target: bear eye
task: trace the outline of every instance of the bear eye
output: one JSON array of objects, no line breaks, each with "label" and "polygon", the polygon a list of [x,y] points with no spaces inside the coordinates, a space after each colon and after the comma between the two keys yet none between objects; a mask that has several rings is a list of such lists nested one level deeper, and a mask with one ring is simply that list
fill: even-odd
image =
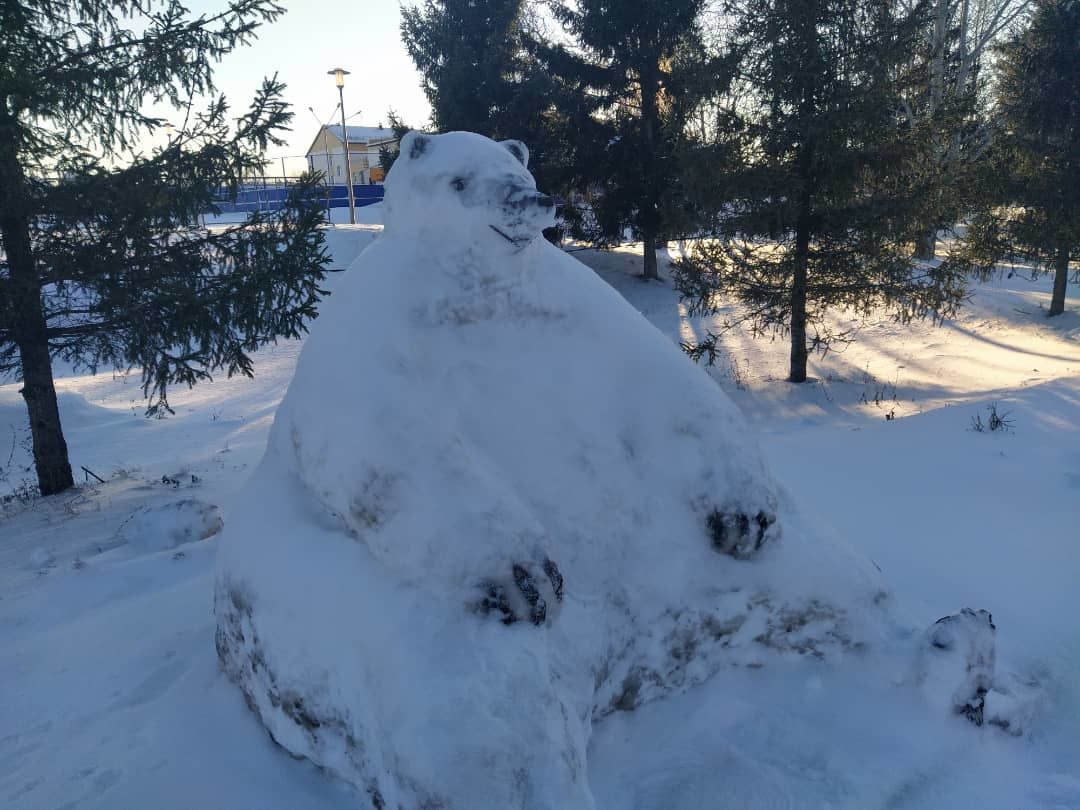
[{"label": "bear eye", "polygon": [[464,178],[457,177],[451,181],[451,185],[455,190],[460,192],[465,190],[467,184]]}]

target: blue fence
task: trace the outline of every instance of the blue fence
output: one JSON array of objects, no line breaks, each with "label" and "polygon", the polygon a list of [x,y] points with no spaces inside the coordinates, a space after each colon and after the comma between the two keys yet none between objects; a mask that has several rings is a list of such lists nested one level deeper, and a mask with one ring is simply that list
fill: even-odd
[{"label": "blue fence", "polygon": [[[276,180],[257,184],[245,185],[238,193],[235,201],[223,193],[215,202],[221,213],[247,213],[256,211],[271,212],[280,209],[289,192],[290,187],[287,181]],[[331,185],[320,187],[326,193],[319,195],[323,206],[327,208],[348,208],[348,188],[344,185]],[[353,185],[356,208],[380,202],[384,195],[384,186],[375,184]]]}]

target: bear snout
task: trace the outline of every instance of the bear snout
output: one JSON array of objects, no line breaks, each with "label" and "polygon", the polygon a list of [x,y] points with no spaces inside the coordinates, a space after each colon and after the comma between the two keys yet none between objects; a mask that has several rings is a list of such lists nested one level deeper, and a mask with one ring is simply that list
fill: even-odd
[{"label": "bear snout", "polygon": [[533,207],[538,207],[544,209],[549,209],[554,207],[554,201],[552,197],[532,189],[514,189],[507,194],[506,203],[515,208],[521,209]]}]

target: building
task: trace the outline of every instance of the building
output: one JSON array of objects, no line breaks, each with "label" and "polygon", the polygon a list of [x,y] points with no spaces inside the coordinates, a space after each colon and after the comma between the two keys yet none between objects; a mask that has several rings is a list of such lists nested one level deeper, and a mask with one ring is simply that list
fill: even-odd
[{"label": "building", "polygon": [[[346,127],[353,185],[362,185],[383,182],[383,173],[379,158],[380,149],[387,148],[396,153],[398,141],[392,129],[351,125]],[[322,172],[327,182],[333,185],[346,185],[346,169],[344,155],[344,140],[341,125],[323,125],[306,153],[310,171]]]}]

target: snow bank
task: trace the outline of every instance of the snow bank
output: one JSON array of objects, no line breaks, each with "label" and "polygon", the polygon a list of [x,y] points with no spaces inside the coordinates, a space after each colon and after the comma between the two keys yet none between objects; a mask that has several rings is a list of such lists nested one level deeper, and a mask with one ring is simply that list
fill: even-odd
[{"label": "snow bank", "polygon": [[407,136],[387,183],[384,235],[360,255],[311,332],[273,426],[266,456],[231,514],[219,553],[216,599],[218,656],[277,742],[362,787],[375,807],[592,808],[585,751],[594,721],[699,684],[727,665],[760,666],[785,657],[838,658],[896,633],[882,607],[888,601],[874,571],[801,518],[772,478],[737,409],[706,376],[593,272],[537,237],[552,221],[552,201],[535,190],[524,145],[455,133]]}]

